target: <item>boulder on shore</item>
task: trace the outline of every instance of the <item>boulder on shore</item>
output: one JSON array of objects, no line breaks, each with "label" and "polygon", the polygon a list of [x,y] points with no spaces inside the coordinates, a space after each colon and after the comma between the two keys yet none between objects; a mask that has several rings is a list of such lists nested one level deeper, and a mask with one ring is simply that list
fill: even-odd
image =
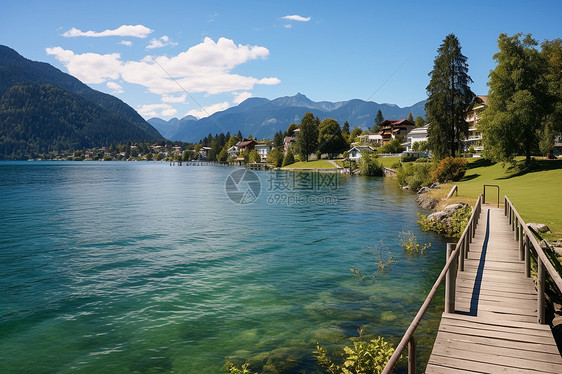
[{"label": "boulder on shore", "polygon": [[537,233],[545,233],[551,231],[548,226],[543,224],[537,223],[529,223],[526,225]]},{"label": "boulder on shore", "polygon": [[431,210],[435,209],[435,208],[439,202],[440,201],[436,199],[431,197],[426,194],[420,194],[416,197],[416,201],[419,206],[424,209]]},{"label": "boulder on shore", "polygon": [[437,221],[442,221],[450,218],[456,211],[465,207],[469,205],[465,203],[459,203],[446,206],[442,211],[436,212],[427,216],[428,220],[436,222]]}]

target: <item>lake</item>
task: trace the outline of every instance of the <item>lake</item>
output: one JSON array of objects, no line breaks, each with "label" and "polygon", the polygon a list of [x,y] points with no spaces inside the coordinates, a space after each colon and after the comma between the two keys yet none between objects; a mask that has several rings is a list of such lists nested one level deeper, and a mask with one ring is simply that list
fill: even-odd
[{"label": "lake", "polygon": [[[272,372],[272,366],[285,373],[315,372],[317,363],[313,355],[317,341],[333,352],[347,344],[362,329],[365,337],[380,335],[395,345],[415,315],[445,262],[445,240],[435,234],[421,232],[417,224],[415,194],[400,190],[395,179],[352,177],[330,174],[255,171],[221,166],[171,166],[166,163],[128,162],[0,162],[0,373],[172,373],[221,373],[228,357],[232,362],[262,362],[262,372]],[[444,305],[441,291],[417,332],[422,360],[427,359]],[[403,229],[412,231],[420,243],[432,243],[426,255],[411,257],[403,252],[398,236]],[[396,262],[384,274],[378,268],[379,254]],[[353,266],[369,279],[363,280],[352,275]]]}]

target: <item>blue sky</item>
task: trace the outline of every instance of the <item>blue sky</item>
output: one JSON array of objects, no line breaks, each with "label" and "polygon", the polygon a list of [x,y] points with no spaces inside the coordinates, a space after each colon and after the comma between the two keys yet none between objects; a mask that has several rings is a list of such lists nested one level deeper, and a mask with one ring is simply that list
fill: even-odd
[{"label": "blue sky", "polygon": [[384,1],[164,1],[8,1],[3,3],[0,15],[0,43],[11,47],[28,59],[47,62],[77,77],[94,89],[113,94],[129,104],[145,117],[180,118],[188,114],[202,117],[235,105],[250,96],[272,98],[302,93],[315,101],[342,101],[354,98],[408,106],[426,98],[425,88],[437,49],[448,33],[456,34],[468,59],[473,92],[486,95],[488,75],[495,65],[492,55],[497,51],[498,34],[532,33],[538,41],[562,37],[562,1]]}]

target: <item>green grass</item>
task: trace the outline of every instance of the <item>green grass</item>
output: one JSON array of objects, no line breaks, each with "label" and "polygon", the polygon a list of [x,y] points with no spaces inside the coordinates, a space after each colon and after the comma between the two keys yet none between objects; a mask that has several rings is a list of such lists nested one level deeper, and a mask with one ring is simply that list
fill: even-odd
[{"label": "green grass", "polygon": [[400,162],[400,157],[378,157],[377,160],[378,161],[380,162],[382,166],[388,168],[392,168],[392,165],[398,162]]},{"label": "green grass", "polygon": [[[478,195],[482,193],[484,184],[491,184],[500,186],[500,204],[503,205],[503,198],[506,194],[513,203],[525,222],[538,222],[548,225],[552,233],[544,236],[549,240],[562,239],[562,160],[537,160],[533,170],[524,174],[510,171],[499,163],[494,164],[484,159],[479,159],[470,163],[465,176],[461,181],[456,183],[459,189],[459,196],[448,200],[447,205],[452,201],[464,201],[473,205],[476,201]],[[497,203],[497,187],[486,187],[486,202]],[[453,183],[442,185],[440,192],[434,192],[437,197],[445,197],[452,187]]]},{"label": "green grass", "polygon": [[316,160],[318,161],[301,162],[297,162],[292,164],[285,167],[283,168],[294,169],[334,169],[337,167],[336,166],[329,162],[325,160]]}]

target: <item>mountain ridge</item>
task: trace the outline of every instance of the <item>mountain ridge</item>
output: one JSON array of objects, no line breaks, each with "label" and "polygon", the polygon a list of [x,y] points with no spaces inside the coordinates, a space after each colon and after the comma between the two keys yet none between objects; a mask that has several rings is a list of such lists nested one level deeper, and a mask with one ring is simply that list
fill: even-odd
[{"label": "mountain ridge", "polygon": [[[61,71],[48,63],[34,61],[27,59],[9,47],[0,44],[0,158],[19,159],[53,151],[58,151],[76,148],[93,147],[121,143],[161,140],[163,138],[157,130],[147,122],[131,107],[116,97],[92,89],[74,77]],[[36,109],[43,108],[42,112]]]},{"label": "mountain ridge", "polygon": [[251,135],[258,138],[272,138],[277,131],[285,131],[291,123],[299,123],[304,114],[310,111],[321,120],[328,118],[335,118],[342,126],[345,121],[349,121],[351,128],[358,126],[363,129],[367,129],[373,126],[376,113],[380,109],[386,119],[399,119],[406,118],[410,112],[415,116],[425,116],[425,100],[419,102],[407,107],[400,107],[395,104],[379,104],[375,102],[358,99],[351,99],[346,101],[332,102],[327,101],[315,102],[299,92],[293,96],[285,96],[270,100],[265,98],[255,97],[248,98],[237,106],[215,113],[208,117],[196,119],[192,116],[180,119],[174,118],[167,121],[160,118],[152,118],[147,121],[158,129],[165,138],[176,141],[196,142],[209,134],[228,133],[234,134],[241,131],[244,136]]}]

